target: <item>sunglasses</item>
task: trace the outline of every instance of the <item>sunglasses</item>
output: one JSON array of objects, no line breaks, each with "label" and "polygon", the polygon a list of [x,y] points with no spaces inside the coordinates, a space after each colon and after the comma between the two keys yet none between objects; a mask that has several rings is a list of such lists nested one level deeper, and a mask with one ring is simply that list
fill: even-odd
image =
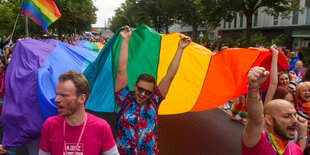
[{"label": "sunglasses", "polygon": [[137,90],[140,94],[141,93],[145,92],[145,95],[150,96],[153,92],[149,90],[147,90],[143,88],[139,87],[136,83],[137,89]]}]

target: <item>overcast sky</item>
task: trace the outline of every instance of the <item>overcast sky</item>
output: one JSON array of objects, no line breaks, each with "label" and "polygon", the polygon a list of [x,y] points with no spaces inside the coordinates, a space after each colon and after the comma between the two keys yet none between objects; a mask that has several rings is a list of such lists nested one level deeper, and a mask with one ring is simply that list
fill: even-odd
[{"label": "overcast sky", "polygon": [[96,11],[97,17],[97,23],[92,25],[94,27],[104,27],[105,25],[105,21],[106,19],[106,23],[108,18],[112,18],[113,15],[114,17],[114,10],[119,7],[121,3],[125,1],[126,0],[93,0],[94,6],[96,6],[98,9],[97,13]]}]

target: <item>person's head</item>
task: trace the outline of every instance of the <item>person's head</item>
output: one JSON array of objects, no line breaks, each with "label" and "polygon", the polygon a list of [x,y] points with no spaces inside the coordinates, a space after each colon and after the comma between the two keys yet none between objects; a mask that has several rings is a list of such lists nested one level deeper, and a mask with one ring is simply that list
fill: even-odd
[{"label": "person's head", "polygon": [[289,83],[291,79],[290,75],[286,72],[285,72],[281,71],[283,72],[278,73],[278,85],[281,86],[288,86]]},{"label": "person's head", "polygon": [[90,90],[89,85],[87,80],[83,75],[82,73],[79,73],[72,70],[69,71],[64,73],[60,75],[59,80],[59,82],[56,87],[56,95],[55,102],[57,107],[58,115],[62,117],[66,117],[70,116],[76,112],[79,111],[84,110],[86,100],[88,99],[90,92]]},{"label": "person's head", "polygon": [[267,126],[267,130],[275,136],[283,140],[293,140],[295,137],[295,131],[297,127],[297,124],[296,111],[293,105],[287,101],[282,99],[277,99],[271,101],[264,105],[264,119]]},{"label": "person's head", "polygon": [[303,62],[301,61],[297,61],[295,64],[295,68],[298,72],[299,71],[303,70]]},{"label": "person's head", "polygon": [[273,97],[273,99],[283,99],[293,104],[295,108],[297,106],[297,102],[296,97],[292,89],[286,86],[278,86],[275,93]]},{"label": "person's head", "polygon": [[301,99],[302,102],[309,102],[310,100],[310,82],[301,82],[303,83],[299,83],[296,88],[296,97],[300,99]]},{"label": "person's head", "polygon": [[296,57],[297,57],[295,52],[290,52],[290,58],[292,59]]},{"label": "person's head", "polygon": [[304,75],[303,74],[302,81],[310,81],[310,65],[308,65]]},{"label": "person's head", "polygon": [[154,77],[148,74],[141,74],[138,78],[135,84],[134,85],[134,97],[137,104],[141,105],[147,101],[151,96],[152,94],[155,90],[156,82]]}]

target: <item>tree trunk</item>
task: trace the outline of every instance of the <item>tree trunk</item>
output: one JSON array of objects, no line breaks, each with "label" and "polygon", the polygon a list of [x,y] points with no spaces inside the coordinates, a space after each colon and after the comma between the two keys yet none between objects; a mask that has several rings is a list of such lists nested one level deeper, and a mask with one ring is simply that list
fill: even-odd
[{"label": "tree trunk", "polygon": [[250,46],[251,36],[252,22],[252,14],[247,14],[246,17],[247,23],[246,28],[247,26],[246,31],[246,47],[249,47]]},{"label": "tree trunk", "polygon": [[192,31],[193,29],[192,34],[192,41],[197,43],[196,39],[197,41],[197,26],[198,28],[196,20],[193,16],[192,18]]}]

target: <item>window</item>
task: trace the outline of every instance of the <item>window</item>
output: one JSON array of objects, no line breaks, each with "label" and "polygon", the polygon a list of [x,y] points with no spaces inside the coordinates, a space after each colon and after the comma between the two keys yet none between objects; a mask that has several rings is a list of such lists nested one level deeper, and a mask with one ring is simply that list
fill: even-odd
[{"label": "window", "polygon": [[275,15],[277,16],[274,16],[273,21],[273,25],[278,25],[279,15]]},{"label": "window", "polygon": [[298,11],[294,11],[293,13],[292,24],[298,24],[298,20],[299,12]]},{"label": "window", "polygon": [[238,27],[237,26],[237,15],[235,15],[234,20],[234,28]]},{"label": "window", "polygon": [[226,21],[224,20],[223,24],[223,28],[226,28]]},{"label": "window", "polygon": [[243,27],[243,16],[244,15],[240,14],[240,27]]},{"label": "window", "polygon": [[257,25],[258,21],[257,23],[258,18],[258,14],[257,11],[254,15],[254,26],[257,27]]},{"label": "window", "polygon": [[231,28],[231,22],[229,22],[229,28]]},{"label": "window", "polygon": [[307,7],[306,20],[306,24],[310,24],[310,6]]}]

